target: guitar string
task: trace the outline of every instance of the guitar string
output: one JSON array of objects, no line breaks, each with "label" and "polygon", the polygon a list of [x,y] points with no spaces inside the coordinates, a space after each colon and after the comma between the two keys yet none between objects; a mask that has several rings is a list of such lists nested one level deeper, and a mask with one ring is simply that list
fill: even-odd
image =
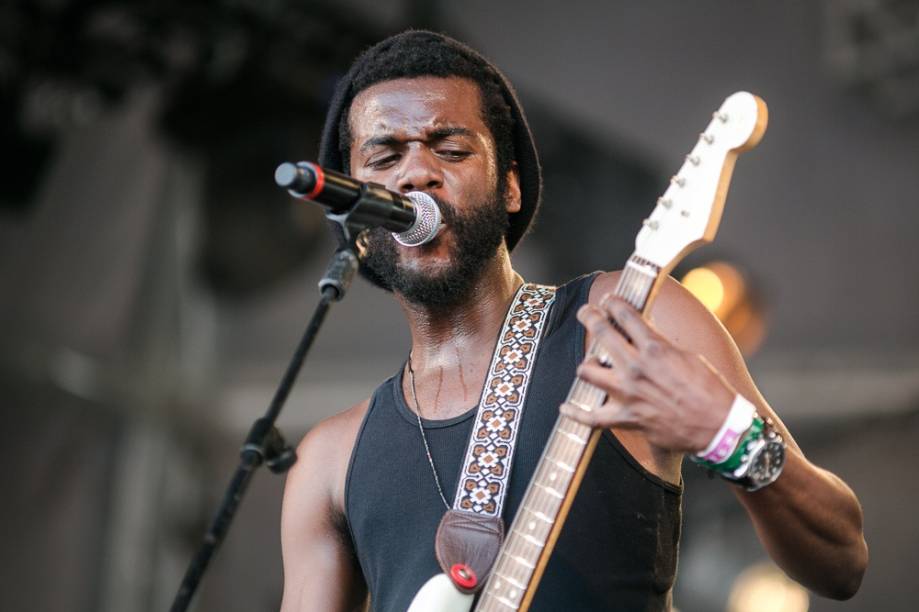
[{"label": "guitar string", "polygon": [[[569,465],[576,465],[586,447],[586,443],[574,443],[569,439],[555,437],[547,447],[546,456],[557,461],[563,461]],[[557,498],[548,499],[547,493],[534,488],[528,500],[523,501],[523,510],[532,514],[539,511],[548,516],[557,516],[562,501]],[[589,399],[594,401],[589,403],[600,403],[602,396],[588,392],[597,390],[586,384],[579,384],[577,380],[571,392],[571,399],[584,401]],[[509,557],[525,552],[531,557],[534,556],[531,548],[534,544],[521,538],[513,538],[506,550]],[[506,567],[498,567],[496,572],[520,583],[528,582],[533,570],[527,567],[517,570],[507,571]],[[533,481],[545,485],[546,476],[544,472],[549,465],[542,461]],[[552,525],[544,526],[540,529],[543,542],[548,538]],[[590,428],[582,425],[581,431],[570,432],[579,435],[589,434]],[[574,475],[570,473],[568,482],[559,487],[567,490]],[[532,534],[534,530],[535,522],[531,519],[528,523],[528,530]],[[523,595],[512,588],[507,594]],[[631,281],[632,274],[626,274],[624,280]],[[521,564],[515,562],[511,568],[519,568]],[[569,431],[573,423],[568,423],[565,431]],[[485,590],[489,597],[493,596],[493,591]],[[502,559],[503,563],[499,563],[500,566],[506,566],[506,559]],[[627,282],[626,286],[635,287],[631,282]],[[536,550],[535,555],[537,559],[540,551]],[[511,530],[518,529],[516,523]],[[588,394],[598,396],[588,398]],[[626,295],[627,299],[634,296]],[[630,299],[632,303],[638,300]],[[528,545],[521,549],[524,544]],[[628,294],[634,293],[630,290]]]},{"label": "guitar string", "polygon": [[[546,493],[535,489],[537,494],[531,497],[530,503],[526,504],[523,509],[533,516],[529,522],[533,522],[537,511],[547,516],[551,516],[557,513],[560,508],[561,500],[548,497]],[[550,444],[548,454],[560,458],[570,464],[574,463],[575,457],[582,453],[584,447],[564,438],[558,438]],[[502,568],[496,568],[496,572],[520,584],[528,583],[533,570],[515,562],[508,570],[506,559]],[[518,538],[512,542],[506,554],[533,558],[533,544]],[[551,530],[551,525],[546,525],[540,520],[540,536],[545,540]],[[505,599],[513,593],[510,601],[518,602],[523,593],[510,589],[506,594]],[[544,469],[534,477],[534,482],[546,482]],[[494,590],[487,591],[489,598],[497,596]],[[538,559],[538,549],[534,560]],[[485,606],[482,610],[489,609]]]},{"label": "guitar string", "polygon": [[[557,516],[562,501],[556,497],[549,497],[548,492],[537,488],[523,508],[531,515],[522,530],[519,524],[513,528],[518,534],[523,533],[545,540],[551,531],[552,524],[545,524],[540,516]],[[556,436],[547,451],[547,455],[557,461],[561,461],[571,465],[577,465],[585,449],[586,444],[575,443],[563,436]],[[533,548],[534,544],[521,538],[512,541],[507,551],[510,556],[519,556],[536,562],[541,547]],[[506,560],[502,571],[496,570],[500,574],[513,580],[518,584],[528,583],[534,569],[515,563],[511,564],[509,572]],[[535,476],[535,482],[548,486],[554,485],[563,490],[567,489],[570,482],[551,482],[551,476],[554,466],[546,463]],[[583,426],[578,430],[572,431],[573,423],[566,423],[561,429],[586,437],[590,435],[590,427]],[[515,602],[518,598],[520,592],[510,588],[506,594]],[[551,475],[547,479],[547,472]]]},{"label": "guitar string", "polygon": [[[546,450],[546,457],[562,460],[568,465],[577,466],[588,442],[581,443],[556,433],[560,425],[575,426],[577,431],[565,430],[589,441],[591,428],[564,417],[559,418],[571,423],[557,423]],[[532,515],[537,512],[552,518],[552,522],[541,530],[546,532],[541,539],[545,543],[554,524],[564,499],[549,498],[547,492],[531,486],[524,497],[520,508]],[[654,280],[628,266],[620,279],[616,293],[637,308],[641,309]],[[516,518],[511,528],[511,540],[499,559],[494,572],[526,585],[535,569],[525,567],[521,570],[507,569],[507,557],[522,556],[521,545],[537,546],[521,538],[513,537],[517,524]],[[602,391],[580,379],[576,379],[568,398],[593,406],[602,404]],[[541,461],[533,481],[544,485],[546,465]],[[569,473],[560,487],[567,491],[574,478],[574,473]],[[487,585],[481,603],[497,595]],[[600,352],[594,342],[587,354],[593,356]],[[541,554],[542,545],[535,552],[534,564]],[[519,568],[521,563],[513,563],[512,568]],[[515,593],[522,598],[525,593]]]},{"label": "guitar string", "polygon": [[[587,444],[576,443],[567,438],[551,439],[546,452],[548,457],[564,460],[569,465],[576,465],[574,454],[579,460]],[[546,497],[547,493],[542,492],[537,488],[533,488],[534,495],[526,495],[531,499],[525,499],[522,505],[523,509],[531,514],[535,512],[542,512],[548,516],[557,515],[562,502],[556,498],[550,499]],[[589,391],[599,391],[591,385],[581,384],[583,381],[576,380],[570,395],[571,399],[590,400],[598,404],[602,400],[602,396]],[[500,574],[520,583],[528,582],[533,570],[525,567],[521,570],[506,571],[506,559],[502,559],[495,571]],[[627,299],[634,304],[642,293],[648,294],[631,282],[635,277],[631,274],[626,274],[623,280],[628,281],[624,284],[632,290],[624,292]],[[513,538],[507,549],[507,555],[512,556],[516,553],[522,553],[521,545],[525,544],[531,547],[535,545],[520,538]],[[542,462],[533,481],[544,483],[546,463]],[[486,589],[483,600],[496,596],[493,590]],[[570,433],[583,434],[590,431],[590,427],[582,426],[582,430]],[[548,532],[541,535],[544,541],[547,537],[553,525],[548,525]],[[511,589],[507,593],[522,596],[523,593]],[[566,490],[574,474],[569,474],[569,481],[565,487]],[[515,563],[512,567],[519,568],[521,564]],[[512,530],[517,529],[516,520]],[[597,395],[588,399],[586,395]],[[537,559],[540,551],[536,550]],[[546,531],[545,525],[541,531]],[[533,525],[532,519],[528,524]],[[517,600],[518,596],[511,599]],[[528,549],[526,553],[532,553]],[[503,573],[498,569],[504,569]],[[539,509],[534,511],[534,507]]]}]

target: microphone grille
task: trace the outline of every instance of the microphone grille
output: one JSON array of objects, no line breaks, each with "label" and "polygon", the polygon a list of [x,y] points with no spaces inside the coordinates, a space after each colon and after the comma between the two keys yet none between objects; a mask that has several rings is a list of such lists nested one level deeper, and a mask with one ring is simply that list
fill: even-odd
[{"label": "microphone grille", "polygon": [[433,198],[426,193],[415,191],[405,195],[414,202],[416,215],[414,224],[406,231],[392,234],[396,241],[405,246],[420,246],[434,239],[440,229],[442,219],[440,210]]}]

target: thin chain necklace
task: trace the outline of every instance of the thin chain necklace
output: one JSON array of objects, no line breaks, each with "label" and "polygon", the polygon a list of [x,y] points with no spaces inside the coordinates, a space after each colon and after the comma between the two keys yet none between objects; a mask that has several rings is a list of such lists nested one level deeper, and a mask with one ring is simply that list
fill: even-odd
[{"label": "thin chain necklace", "polygon": [[412,362],[411,352],[408,361],[408,367],[410,378],[410,387],[412,395],[418,427],[424,447],[427,459],[432,471],[436,487],[446,509],[449,511],[451,507],[447,501],[443,491],[424,430],[421,419],[421,409],[417,399],[415,380],[415,375]]}]

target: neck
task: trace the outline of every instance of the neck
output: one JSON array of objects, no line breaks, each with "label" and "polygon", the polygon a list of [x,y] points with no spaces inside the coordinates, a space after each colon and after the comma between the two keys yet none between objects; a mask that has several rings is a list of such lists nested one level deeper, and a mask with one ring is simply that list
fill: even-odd
[{"label": "neck", "polygon": [[408,320],[412,339],[412,361],[417,372],[435,367],[454,366],[463,361],[465,357],[481,352],[482,346],[491,346],[497,333],[501,326],[509,304],[522,279],[512,268],[506,247],[502,244],[496,255],[488,265],[463,301],[449,308],[431,308],[409,302],[397,294],[398,300]]}]

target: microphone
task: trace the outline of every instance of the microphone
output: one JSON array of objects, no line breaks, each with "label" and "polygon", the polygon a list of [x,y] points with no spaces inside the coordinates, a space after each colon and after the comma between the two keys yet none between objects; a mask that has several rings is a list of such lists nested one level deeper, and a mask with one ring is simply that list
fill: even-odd
[{"label": "microphone", "polygon": [[436,203],[430,195],[417,191],[402,195],[388,190],[376,183],[364,183],[342,173],[324,169],[314,163],[301,161],[295,164],[289,162],[280,164],[275,171],[275,182],[295,197],[315,202],[325,207],[333,214],[349,213],[349,221],[369,227],[381,226],[391,231],[396,241],[406,246],[419,246],[433,240],[441,228],[441,213]]}]

